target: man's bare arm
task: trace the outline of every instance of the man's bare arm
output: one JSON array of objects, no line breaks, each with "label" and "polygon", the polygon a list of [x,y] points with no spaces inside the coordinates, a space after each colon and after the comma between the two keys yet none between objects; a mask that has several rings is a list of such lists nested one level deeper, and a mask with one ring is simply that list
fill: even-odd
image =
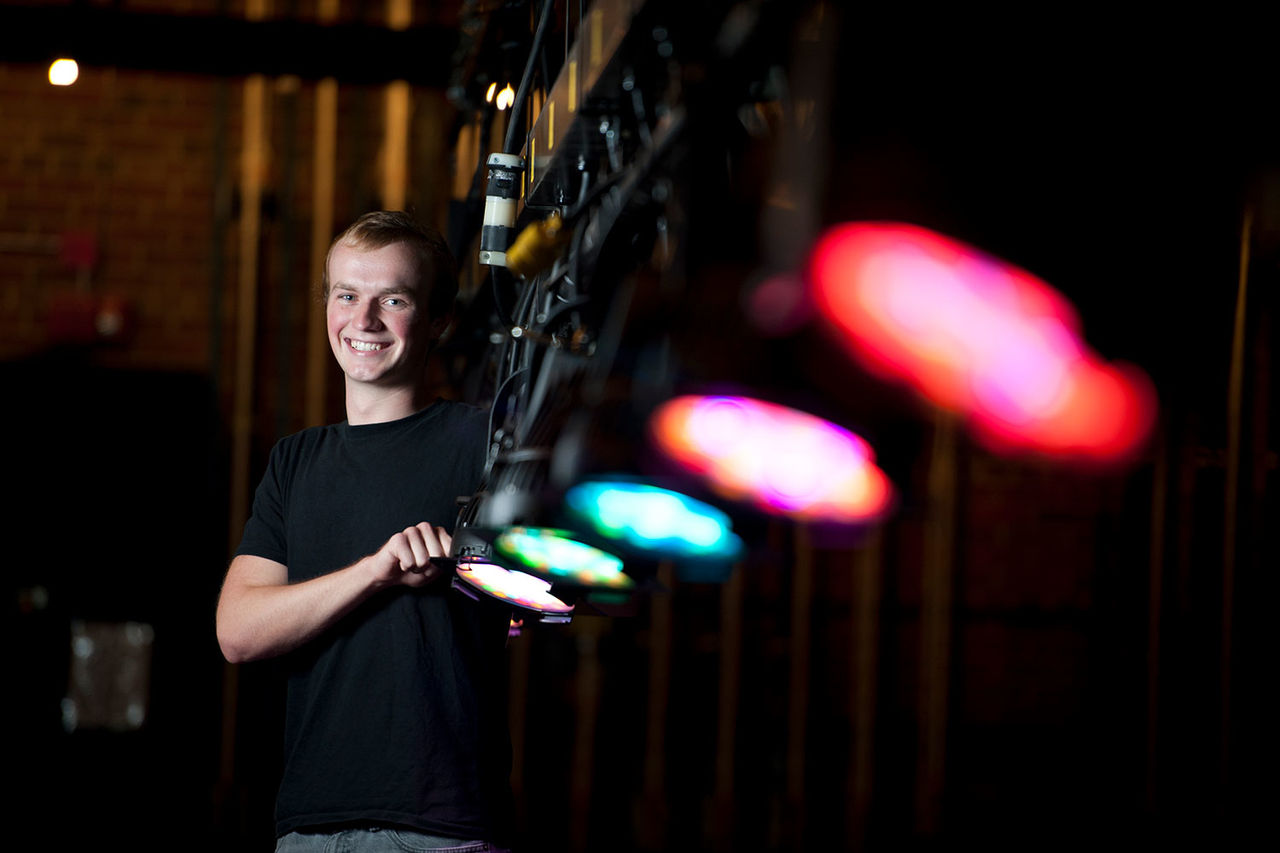
[{"label": "man's bare arm", "polygon": [[376,552],[343,569],[296,584],[289,584],[286,565],[251,555],[239,555],[232,560],[219,599],[216,618],[218,642],[228,662],[239,663],[273,657],[291,651],[319,635],[378,590],[395,585],[422,586],[436,579],[442,571],[429,561],[431,557],[447,556],[451,545],[449,534],[424,522],[394,535]]}]

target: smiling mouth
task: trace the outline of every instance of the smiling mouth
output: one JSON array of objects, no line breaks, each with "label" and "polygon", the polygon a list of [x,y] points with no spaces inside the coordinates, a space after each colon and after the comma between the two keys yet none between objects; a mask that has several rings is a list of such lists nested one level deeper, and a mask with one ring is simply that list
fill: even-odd
[{"label": "smiling mouth", "polygon": [[347,338],[347,343],[353,349],[359,352],[375,352],[382,349],[384,345],[379,343],[361,341]]}]

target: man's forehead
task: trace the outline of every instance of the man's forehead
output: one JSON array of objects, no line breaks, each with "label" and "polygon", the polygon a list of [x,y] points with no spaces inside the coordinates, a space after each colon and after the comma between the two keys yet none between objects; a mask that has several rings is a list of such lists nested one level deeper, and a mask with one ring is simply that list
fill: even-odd
[{"label": "man's forehead", "polygon": [[402,243],[394,243],[376,249],[344,243],[334,246],[329,258],[329,272],[332,288],[373,288],[381,292],[413,293],[424,287],[425,283],[419,260],[409,247]]}]

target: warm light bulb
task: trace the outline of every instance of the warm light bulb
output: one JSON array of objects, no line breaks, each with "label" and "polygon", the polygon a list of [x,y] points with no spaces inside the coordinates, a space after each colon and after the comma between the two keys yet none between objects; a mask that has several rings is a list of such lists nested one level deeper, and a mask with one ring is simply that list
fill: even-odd
[{"label": "warm light bulb", "polygon": [[67,58],[61,58],[54,61],[49,68],[48,77],[51,84],[61,86],[69,86],[76,82],[78,75],[78,65],[75,60]]},{"label": "warm light bulb", "polygon": [[496,81],[490,83],[486,91],[485,98],[486,102],[491,103],[494,101],[495,94],[497,86]]},{"label": "warm light bulb", "polygon": [[511,85],[507,83],[507,86],[497,93],[496,100],[496,105],[499,110],[504,110],[510,107],[514,104],[515,92]]}]

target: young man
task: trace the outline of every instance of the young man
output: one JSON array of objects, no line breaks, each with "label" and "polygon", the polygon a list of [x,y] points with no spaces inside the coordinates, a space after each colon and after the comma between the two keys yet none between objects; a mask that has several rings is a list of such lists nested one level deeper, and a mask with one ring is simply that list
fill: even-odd
[{"label": "young man", "polygon": [[400,213],[376,212],[359,219],[331,245],[323,283],[329,344],[345,378],[346,422],[289,435],[275,446],[217,604],[217,635],[224,654],[233,664],[280,656],[288,674],[285,763],[276,808],[277,850],[320,850],[338,832],[346,850],[417,849],[495,850],[508,844],[509,757],[503,656],[510,614],[451,592],[449,572],[430,561],[449,554],[458,498],[472,495],[481,482],[488,439],[486,412],[467,404],[428,398],[425,358],[446,327],[457,288],[452,258],[442,238]]}]

